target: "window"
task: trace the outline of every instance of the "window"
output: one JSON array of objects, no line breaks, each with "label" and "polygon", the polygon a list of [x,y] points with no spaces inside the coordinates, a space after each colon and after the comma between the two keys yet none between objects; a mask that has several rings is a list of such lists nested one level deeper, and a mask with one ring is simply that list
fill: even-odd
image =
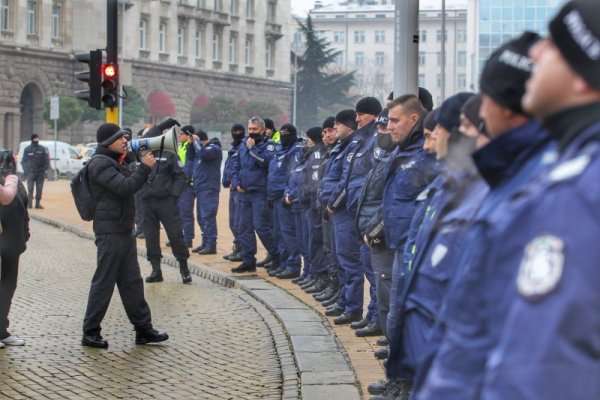
[{"label": "window", "polygon": [[363,31],[354,31],[354,39],[355,43],[364,43],[365,39],[365,32]]},{"label": "window", "polygon": [[11,0],[1,0],[0,7],[0,30],[3,31],[8,31],[10,28],[10,8],[9,1]]},{"label": "window", "polygon": [[214,0],[213,6],[213,10],[218,12],[222,11],[222,0]]},{"label": "window", "polygon": [[251,36],[247,36],[245,41],[244,52],[244,61],[246,66],[250,66],[253,65],[253,39]]},{"label": "window", "polygon": [[212,45],[212,57],[213,61],[220,61],[221,59],[221,34],[218,32],[213,32]]},{"label": "window", "polygon": [[464,74],[458,74],[457,81],[458,86],[461,90],[462,89],[466,88],[467,84],[466,83],[466,75]]},{"label": "window", "polygon": [[426,55],[425,57],[425,52],[421,51],[418,54],[418,64],[422,66],[423,65],[425,65]]},{"label": "window", "polygon": [[333,35],[334,37],[334,43],[345,43],[345,32],[343,31],[334,31]]},{"label": "window", "polygon": [[423,74],[419,74],[418,77],[418,86],[420,87],[424,87],[426,86],[425,81],[425,75]]},{"label": "window", "polygon": [[335,57],[335,61],[334,61],[337,66],[343,66],[344,64],[344,56],[342,52],[339,53],[341,54],[339,54]]},{"label": "window", "polygon": [[436,81],[437,86],[439,89],[442,85],[442,79],[441,74],[437,74]]},{"label": "window", "polygon": [[420,41],[421,43],[425,43],[427,40],[427,30],[421,30],[420,33]]},{"label": "window", "polygon": [[37,2],[31,0],[27,2],[27,35],[35,35],[37,31],[36,27],[37,21]]},{"label": "window", "polygon": [[276,3],[274,2],[269,2],[267,5],[267,22],[272,23],[274,23],[276,19]]},{"label": "window", "polygon": [[461,43],[462,43],[466,42],[467,38],[467,33],[466,29],[458,29],[457,32],[457,41]]},{"label": "window", "polygon": [[232,64],[237,64],[237,35],[233,34],[231,34],[229,40],[229,63]]},{"label": "window", "polygon": [[61,5],[57,4],[53,4],[52,9],[51,32],[51,36],[54,40],[61,37]]},{"label": "window", "polygon": [[364,53],[362,52],[356,52],[355,55],[355,65],[363,65],[364,63]]},{"label": "window", "polygon": [[376,30],[375,33],[375,42],[378,43],[385,43],[385,30]]},{"label": "window", "polygon": [[316,32],[316,35],[317,39],[321,39],[326,38],[326,32],[322,30],[320,30]]},{"label": "window", "polygon": [[240,0],[230,0],[230,14],[233,16],[237,16],[238,14],[239,3],[237,2]]},{"label": "window", "polygon": [[273,68],[273,44],[271,41],[267,41],[265,51],[266,61],[265,65],[267,70],[272,70]]},{"label": "window", "polygon": [[165,53],[166,51],[166,46],[167,40],[166,42],[167,29],[167,25],[164,21],[159,24],[159,53]]},{"label": "window", "polygon": [[197,29],[195,33],[195,57],[197,58],[201,58],[202,56],[202,33],[200,29]]},{"label": "window", "polygon": [[139,46],[140,50],[146,50],[147,48],[147,31],[148,21],[145,16],[140,19],[139,30]]},{"label": "window", "polygon": [[375,64],[378,66],[383,66],[385,63],[385,56],[384,52],[376,52],[375,55]]},{"label": "window", "polygon": [[300,31],[294,33],[293,48],[296,49],[300,49],[302,46],[303,35],[302,32],[298,32]]},{"label": "window", "polygon": [[177,34],[177,52],[178,56],[183,56],[185,52],[185,29],[182,27],[178,27]]},{"label": "window", "polygon": [[457,65],[460,67],[465,67],[466,65],[466,52],[464,51],[459,51],[457,54]]},{"label": "window", "polygon": [[[436,40],[437,42],[441,42],[442,40],[442,32],[441,30],[437,30],[436,35]],[[447,41],[447,30],[445,30],[444,33],[444,41]]]},{"label": "window", "polygon": [[246,7],[246,18],[251,19],[255,18],[254,17],[254,0],[247,0]]}]

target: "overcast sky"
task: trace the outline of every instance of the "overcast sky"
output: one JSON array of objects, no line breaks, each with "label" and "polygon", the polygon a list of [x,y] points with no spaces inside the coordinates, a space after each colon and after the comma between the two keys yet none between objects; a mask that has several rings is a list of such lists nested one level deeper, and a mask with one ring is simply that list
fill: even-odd
[{"label": "overcast sky", "polygon": [[314,0],[291,0],[292,11],[294,15],[302,16],[306,16],[309,10],[313,8],[314,4]]}]

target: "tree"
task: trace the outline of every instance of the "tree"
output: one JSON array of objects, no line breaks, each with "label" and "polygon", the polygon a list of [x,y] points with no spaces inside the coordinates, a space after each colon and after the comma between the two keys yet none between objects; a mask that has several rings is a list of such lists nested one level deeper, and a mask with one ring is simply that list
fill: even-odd
[{"label": "tree", "polygon": [[306,48],[303,55],[298,56],[297,87],[297,124],[304,128],[322,124],[318,116],[320,110],[325,110],[335,103],[344,106],[352,106],[354,99],[347,94],[354,83],[354,71],[349,73],[337,72],[328,72],[328,66],[334,63],[336,58],[341,55],[341,51],[335,51],[324,38],[318,38],[314,29],[311,17],[308,16],[305,23],[297,21],[305,38]]},{"label": "tree", "polygon": [[[80,119],[83,113],[83,102],[72,97],[60,96],[59,99],[59,118],[57,121],[57,127],[59,131],[67,128]],[[44,107],[43,118],[50,126],[54,127],[54,121],[50,119],[50,100],[46,99],[44,102]]]},{"label": "tree", "polygon": [[193,107],[191,113],[191,123],[201,125],[202,129],[206,130],[221,131],[228,131],[235,117],[235,109],[236,107],[234,101],[224,97],[218,96],[220,97],[211,98],[205,105],[200,107],[198,106]]}]

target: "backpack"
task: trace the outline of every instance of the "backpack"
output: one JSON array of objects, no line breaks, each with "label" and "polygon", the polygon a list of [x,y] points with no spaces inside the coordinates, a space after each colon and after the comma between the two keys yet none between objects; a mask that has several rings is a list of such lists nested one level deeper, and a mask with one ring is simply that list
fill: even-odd
[{"label": "backpack", "polygon": [[95,218],[95,213],[99,198],[94,196],[92,192],[89,180],[88,168],[93,159],[100,157],[108,159],[112,161],[117,165],[119,164],[110,157],[100,154],[95,154],[81,170],[76,175],[71,178],[70,186],[75,205],[80,216],[85,221],[91,221]]}]

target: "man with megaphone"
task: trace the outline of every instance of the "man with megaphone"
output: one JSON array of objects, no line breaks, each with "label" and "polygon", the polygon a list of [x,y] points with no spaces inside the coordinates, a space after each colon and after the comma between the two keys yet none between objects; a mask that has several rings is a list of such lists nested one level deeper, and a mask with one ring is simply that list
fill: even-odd
[{"label": "man with megaphone", "polygon": [[[183,284],[190,283],[192,280],[188,266],[189,251],[184,240],[181,220],[178,205],[178,199],[184,187],[187,183],[187,179],[177,155],[177,143],[175,130],[170,128],[181,125],[174,119],[170,118],[160,124],[150,129],[141,141],[132,141],[131,147],[135,150],[135,146],[144,140],[143,146],[152,152],[157,161],[149,177],[144,185],[140,190],[143,218],[143,229],[145,236],[147,252],[147,258],[152,267],[152,272],[146,279],[146,283],[163,281],[161,268],[160,223],[164,226],[175,257],[179,263]],[[171,129],[165,135],[161,135],[165,129]],[[144,150],[141,146],[137,151]]]}]

